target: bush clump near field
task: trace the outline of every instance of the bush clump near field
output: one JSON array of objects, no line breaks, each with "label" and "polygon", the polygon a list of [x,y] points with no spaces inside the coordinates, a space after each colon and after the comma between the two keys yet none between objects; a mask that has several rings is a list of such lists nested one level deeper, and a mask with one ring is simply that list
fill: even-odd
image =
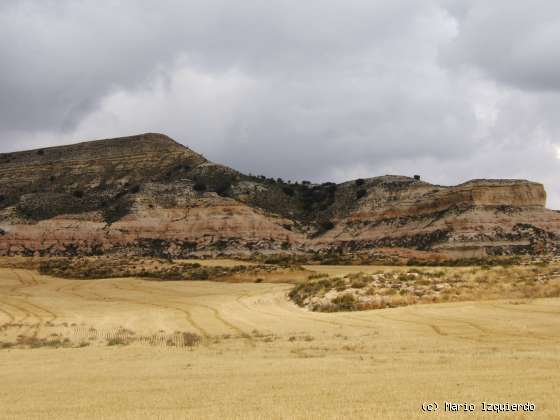
[{"label": "bush clump near field", "polygon": [[560,267],[542,265],[534,265],[499,267],[479,267],[461,268],[451,267],[434,269],[420,268],[403,269],[369,274],[358,273],[335,278],[314,275],[304,282],[297,285],[289,292],[289,296],[296,304],[314,311],[330,312],[341,311],[351,311],[388,308],[415,304],[477,300],[502,299],[527,299],[543,297],[560,297]]},{"label": "bush clump near field", "polygon": [[76,257],[74,258],[53,258],[40,261],[38,269],[41,274],[64,278],[85,279],[132,277],[150,278],[164,280],[212,280],[239,273],[273,271],[274,267],[258,265],[212,266],[203,266],[198,263],[175,261],[160,259],[143,259],[139,257],[124,258],[112,257],[98,258]]}]

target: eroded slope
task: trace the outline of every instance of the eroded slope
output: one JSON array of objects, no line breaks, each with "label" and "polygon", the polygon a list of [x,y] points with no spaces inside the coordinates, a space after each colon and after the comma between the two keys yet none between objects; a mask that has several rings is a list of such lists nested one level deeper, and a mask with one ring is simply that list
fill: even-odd
[{"label": "eroded slope", "polygon": [[443,252],[448,255],[471,256],[550,252],[556,252],[560,230],[560,214],[545,208],[546,194],[541,184],[522,180],[474,180],[452,187],[432,185],[418,179],[401,176],[386,176],[335,184],[294,183],[242,174],[230,168],[209,161],[199,154],[163,135],[147,133],[143,135],[81,143],[74,145],[0,155],[0,255],[66,255],[116,253],[179,257],[197,254],[269,252],[342,252],[373,249],[380,247],[402,247]]}]

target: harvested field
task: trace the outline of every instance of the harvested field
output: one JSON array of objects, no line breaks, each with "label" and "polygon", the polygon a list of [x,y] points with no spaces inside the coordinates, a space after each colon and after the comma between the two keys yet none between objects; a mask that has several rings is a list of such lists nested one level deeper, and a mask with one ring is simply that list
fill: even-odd
[{"label": "harvested field", "polygon": [[[276,283],[225,283],[210,281],[155,282],[131,277],[96,280],[58,279],[20,268],[0,268],[0,357],[0,403],[4,419],[53,418],[62,419],[215,418],[255,419],[364,418],[396,419],[437,417],[422,412],[422,403],[432,401],[483,402],[533,402],[537,408],[535,413],[504,415],[508,418],[557,418],[560,411],[560,298],[527,299],[429,304],[359,312],[315,313],[294,305],[286,296],[293,284]],[[486,418],[479,411],[477,417],[464,413],[453,414],[453,418]],[[488,418],[503,417],[488,412]]]}]

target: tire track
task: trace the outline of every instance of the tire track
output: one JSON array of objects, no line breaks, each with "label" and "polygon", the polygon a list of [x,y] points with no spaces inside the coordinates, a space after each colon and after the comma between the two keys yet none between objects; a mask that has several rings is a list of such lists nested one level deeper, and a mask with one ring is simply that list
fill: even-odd
[{"label": "tire track", "polygon": [[[251,335],[239,327],[223,318],[219,311],[215,308],[206,305],[200,304],[195,304],[189,303],[193,306],[197,306],[206,308],[212,312],[216,319],[217,319],[230,328],[238,334],[243,338],[247,340],[249,344],[253,347],[255,347],[255,343]],[[178,302],[170,302],[173,303],[180,303]]]},{"label": "tire track", "polygon": [[36,336],[37,328],[38,323],[32,323],[27,319],[31,319],[35,318],[40,324],[41,318],[35,314],[24,307],[19,306],[11,302],[1,301],[0,302],[15,309],[23,314],[23,317],[15,321],[14,324],[19,324],[25,327],[24,333],[26,334],[30,331],[34,330],[34,336]]},{"label": "tire track", "polygon": [[[167,310],[175,311],[183,313],[189,324],[195,329],[205,338],[209,338],[210,336],[208,332],[194,321],[190,312],[184,309],[180,308],[176,308],[171,306],[142,301],[129,298],[124,299],[120,298],[125,301],[133,303],[144,306],[151,306],[161,308]],[[113,287],[119,290],[127,292],[134,291],[132,288],[132,290],[121,287],[115,283],[113,283]]]},{"label": "tire track", "polygon": [[[49,318],[46,322],[52,322],[58,318],[58,314],[52,310],[46,308],[46,307],[31,302],[30,303],[28,299],[32,297],[30,294],[25,294],[24,302],[21,302],[26,305],[30,306],[36,310],[42,311],[42,312],[46,313]],[[40,285],[44,284],[37,280],[31,272],[26,273],[31,277],[31,282],[27,284],[34,285]]]},{"label": "tire track", "polygon": [[[117,303],[131,303],[142,307],[149,306],[180,312],[185,315],[189,324],[204,337],[208,338],[209,334],[193,320],[191,315],[188,311],[178,308],[169,307],[151,302],[146,302],[130,298],[115,297],[115,295],[107,296],[94,292],[90,290],[86,290],[87,286],[92,286],[95,284],[102,284],[83,280],[75,280],[77,283],[62,285],[56,289],[57,292],[78,298],[81,300],[85,300],[104,303],[110,302]],[[109,284],[113,288],[123,291],[128,291],[113,282]]]},{"label": "tire track", "polygon": [[[247,340],[250,345],[254,347],[255,345],[254,341],[250,334],[245,331],[241,328],[227,320],[226,320],[216,308],[200,303],[194,303],[190,301],[186,303],[191,306],[200,307],[210,310],[216,319],[234,331],[242,337]],[[175,298],[177,297],[176,293],[172,293],[168,290],[164,290],[160,287],[152,286],[149,288],[143,288],[140,284],[135,285],[129,284],[130,290],[146,294],[151,293],[155,290],[162,294]],[[207,296],[232,296],[228,294],[218,293],[212,293],[208,294],[204,294],[195,296],[182,297],[188,301],[193,298],[197,298]],[[180,305],[182,305],[186,302],[169,301],[165,303]]]},{"label": "tire track", "polygon": [[384,315],[377,313],[376,316],[381,318],[395,322],[407,323],[410,324],[419,325],[423,326],[428,327],[438,335],[441,336],[448,336],[448,334],[440,329],[437,325],[425,322],[411,320],[395,318],[390,317],[386,315]]},{"label": "tire track", "polygon": [[[146,302],[137,300],[130,298],[115,297],[115,295],[108,296],[97,293],[90,290],[85,290],[87,286],[92,286],[92,282],[85,283],[85,280],[74,280],[81,283],[74,283],[61,286],[55,290],[58,292],[84,300],[105,303],[109,302],[116,303],[131,303],[140,306],[150,306],[167,309],[175,310],[176,308],[168,307],[151,302]],[[207,337],[208,335],[203,329],[196,325],[194,325],[190,318],[190,313],[186,314],[188,322],[203,335]],[[121,287],[115,283],[106,284],[104,285],[123,291],[129,291]],[[79,289],[81,293],[77,293]],[[183,311],[179,310],[179,311],[184,313]]]},{"label": "tire track", "polygon": [[17,322],[24,323],[30,318],[34,318],[38,321],[30,325],[29,328],[25,332],[27,333],[32,330],[32,337],[36,338],[42,326],[47,322],[51,322],[57,319],[58,315],[54,312],[44,307],[28,301],[33,296],[32,295],[21,290],[42,284],[30,273],[28,273],[31,278],[26,280],[16,269],[11,269],[12,274],[14,275],[20,284],[13,287],[9,290],[14,294],[10,297],[15,297],[17,300],[15,305],[13,301],[7,302],[3,300],[2,303],[15,308],[23,313],[24,317]]},{"label": "tire track", "polygon": [[496,304],[484,302],[484,305],[488,306],[505,311],[514,311],[519,312],[539,314],[540,313],[545,314],[560,315],[560,311],[553,311],[529,309],[513,307],[509,305],[505,304]]},{"label": "tire track", "polygon": [[[5,329],[9,328],[10,325],[15,322],[15,316],[11,313],[1,308],[0,307],[0,312],[4,314],[8,319],[8,321],[0,325],[0,331]],[[1,304],[1,300],[0,302]]]},{"label": "tire track", "polygon": [[[54,289],[55,292],[74,299],[74,300],[95,302],[104,303],[134,303],[127,299],[122,299],[114,297],[114,295],[110,297],[101,295],[90,290],[91,285],[92,286],[103,284],[107,285],[107,283],[102,283],[98,281],[82,280],[68,280],[71,282],[69,283],[61,285]],[[102,337],[105,339],[116,338],[116,332],[120,329],[112,329],[105,332],[101,332],[94,328],[93,333],[96,338]],[[75,329],[74,334],[84,337],[89,336],[92,334],[91,326],[87,331],[84,326],[83,331],[79,328]],[[140,304],[141,306],[145,306],[145,304]],[[112,282],[110,286],[114,286]]]},{"label": "tire track", "polygon": [[19,274],[18,272],[11,268],[10,272],[14,275],[17,280],[19,284],[12,286],[9,290],[10,293],[15,293],[16,295],[23,296],[28,296],[28,294],[24,292],[20,291],[30,286]]},{"label": "tire track", "polygon": [[74,283],[63,285],[54,290],[57,292],[64,294],[68,296],[72,296],[81,300],[92,301],[97,301],[104,300],[106,299],[92,298],[78,292],[78,290],[82,291],[82,289],[90,283],[85,280],[73,280]]},{"label": "tire track", "polygon": [[[559,337],[543,335],[532,332],[517,333],[507,332],[503,330],[493,330],[482,326],[472,321],[461,318],[454,317],[450,318],[449,317],[443,318],[425,314],[408,313],[407,315],[423,319],[426,319],[427,322],[391,318],[385,315],[379,314],[375,314],[378,316],[390,320],[410,323],[428,326],[437,334],[443,336],[448,336],[449,334],[445,332],[435,323],[429,321],[439,321],[444,323],[448,323],[462,325],[466,325],[480,332],[479,338],[483,337],[487,339],[490,338],[496,338],[502,336],[517,338],[534,338],[547,341],[551,340],[556,341]],[[455,338],[468,339],[469,337],[454,335],[451,336]]]},{"label": "tire track", "polygon": [[14,314],[14,322],[19,323],[24,323],[28,319],[33,316],[32,315],[29,311],[23,308],[17,307],[19,306],[12,304],[14,303],[7,302],[3,300],[0,300],[0,303],[10,307],[15,308],[15,309],[23,314],[23,317],[17,318]]},{"label": "tire track", "polygon": [[[443,318],[435,317],[431,316],[432,319],[436,319],[445,322],[454,322],[462,324],[468,325],[488,335],[495,337],[500,335],[504,336],[508,336],[518,338],[527,338],[527,336],[538,339],[545,340],[556,340],[560,338],[560,336],[546,335],[540,334],[533,332],[529,331],[521,333],[507,332],[503,328],[499,330],[495,330],[482,326],[464,318],[460,318],[456,317],[448,318],[449,317]],[[484,302],[479,302],[485,305],[494,307],[499,308],[498,306]],[[426,316],[424,315],[413,314],[416,316]],[[552,313],[557,315],[559,313]]]},{"label": "tire track", "polygon": [[[345,327],[349,327],[362,328],[362,329],[378,331],[378,328],[367,325],[361,325],[344,322],[339,322],[331,320],[319,319],[315,316],[321,316],[321,313],[308,311],[308,316],[299,313],[295,311],[284,308],[280,303],[275,307],[281,310],[288,315],[298,319],[302,319],[308,321],[331,325],[344,328]],[[242,296],[238,297],[236,301],[250,311],[259,313],[277,319],[282,322],[285,322],[285,318],[279,313],[275,313],[256,308],[256,306],[250,306],[242,301],[242,299],[261,295],[259,294],[253,294],[255,295]],[[279,297],[274,297],[277,302]],[[269,294],[275,292],[269,291]],[[290,301],[286,299],[285,303]]]}]

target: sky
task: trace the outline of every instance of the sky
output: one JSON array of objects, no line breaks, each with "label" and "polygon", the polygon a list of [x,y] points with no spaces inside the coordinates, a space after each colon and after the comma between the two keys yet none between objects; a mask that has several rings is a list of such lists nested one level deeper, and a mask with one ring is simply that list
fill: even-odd
[{"label": "sky", "polygon": [[1,0],[0,5],[0,153],[147,132],[162,132],[210,159],[247,173],[318,182],[337,181],[388,174],[419,175],[428,182],[450,186],[475,178],[522,178],[544,183],[548,196],[548,207],[560,209],[560,4],[555,0],[305,0],[241,0],[159,0]]}]

